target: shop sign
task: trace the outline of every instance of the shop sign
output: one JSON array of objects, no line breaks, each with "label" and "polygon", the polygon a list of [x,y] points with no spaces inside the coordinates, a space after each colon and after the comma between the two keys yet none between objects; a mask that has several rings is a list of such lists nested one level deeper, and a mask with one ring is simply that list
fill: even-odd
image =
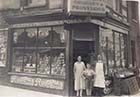
[{"label": "shop sign", "polygon": [[64,89],[64,82],[59,80],[50,79],[40,78],[35,77],[37,78],[35,78],[23,76],[17,76],[13,75],[15,76],[11,76],[11,83],[13,83],[25,85],[39,87],[48,88],[53,89],[57,89],[61,90]]},{"label": "shop sign", "polygon": [[67,12],[70,14],[77,14],[88,15],[92,15],[92,14],[94,15],[97,14],[95,15],[100,14],[105,14],[106,10],[105,12],[105,0],[68,0],[67,5]]}]

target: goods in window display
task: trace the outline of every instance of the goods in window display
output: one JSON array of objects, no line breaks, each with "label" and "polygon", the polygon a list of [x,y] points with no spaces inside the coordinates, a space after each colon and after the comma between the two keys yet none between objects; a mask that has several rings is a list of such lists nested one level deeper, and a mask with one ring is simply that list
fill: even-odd
[{"label": "goods in window display", "polygon": [[13,71],[17,72],[21,72],[22,71],[23,59],[23,55],[18,52],[15,52],[15,55],[12,57],[14,57],[13,61],[14,59]]},{"label": "goods in window display", "polygon": [[50,74],[50,56],[45,55],[43,58],[39,58],[38,72],[40,74]]},{"label": "goods in window display", "polygon": [[66,65],[65,64],[64,53],[60,53],[60,55],[58,56],[53,57],[52,66],[52,74],[57,75],[61,75],[65,76],[65,67]]},{"label": "goods in window display", "polygon": [[6,65],[6,55],[7,49],[6,51],[7,47],[7,35],[6,37],[7,33],[8,32],[0,32],[0,67],[5,67]]},{"label": "goods in window display", "polygon": [[29,73],[35,73],[36,63],[36,57],[34,52],[31,56],[31,54],[26,54],[27,62],[26,60],[25,65],[24,72]]},{"label": "goods in window display", "polygon": [[[20,72],[31,73],[46,74],[50,75],[48,74],[56,75],[65,76],[65,67],[66,67],[64,55],[65,53],[65,38],[66,30],[65,32],[62,26],[58,26],[54,27],[41,27],[37,29],[38,28],[34,28],[18,29],[14,30],[13,35],[13,49],[16,51],[20,49],[19,54],[20,55],[22,56],[21,61],[22,61],[20,65],[20,69],[19,71],[17,67],[17,71]],[[15,60],[14,58],[13,63],[15,63],[18,58],[17,58],[18,56],[16,55]],[[14,51],[13,55],[15,55],[16,54]],[[14,69],[14,64],[13,66]],[[17,64],[19,64],[18,62]]]}]

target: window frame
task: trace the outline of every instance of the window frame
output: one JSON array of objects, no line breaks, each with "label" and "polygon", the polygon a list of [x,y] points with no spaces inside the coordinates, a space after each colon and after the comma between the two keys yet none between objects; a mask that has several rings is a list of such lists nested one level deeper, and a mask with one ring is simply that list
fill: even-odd
[{"label": "window frame", "polygon": [[[38,65],[39,60],[37,56],[39,50],[48,49],[49,48],[50,49],[49,53],[50,51],[50,71],[49,69],[50,73],[49,74],[45,74],[47,75],[54,76],[56,74],[52,74],[51,70],[52,68],[51,69],[52,63],[51,65],[52,57],[53,57],[52,54],[51,55],[53,49],[64,50],[65,55],[64,60],[65,58],[65,65],[66,63],[66,58],[67,60],[66,56],[67,58],[66,53],[66,49],[67,39],[66,38],[67,32],[62,32],[65,33],[65,43],[64,47],[59,47],[61,46],[57,47],[53,47],[51,44],[50,47],[45,47],[38,46],[37,42],[38,44],[39,34],[39,30],[42,28],[52,28],[49,30],[48,31],[53,31],[53,28],[58,27],[60,27],[61,29],[61,26],[63,31],[65,31],[64,26],[62,25],[56,25],[58,26],[53,26],[39,27],[24,28],[22,28],[21,29],[24,29],[24,31],[27,31],[27,29],[33,29],[31,28],[37,29],[37,37],[36,46],[34,47],[36,55],[36,59],[37,57],[36,62],[36,68],[35,73],[31,73],[33,74],[41,74],[39,73],[38,72],[38,67],[39,63]],[[24,63],[24,59],[23,57],[22,71],[21,72],[17,72],[18,73],[25,73],[30,74],[30,73],[24,72],[24,67],[25,69]],[[28,50],[31,51],[29,49],[33,50],[32,49],[32,47],[22,47],[24,51]],[[16,50],[19,48],[13,45],[13,41],[11,42],[12,44],[12,51],[13,49]],[[13,30],[12,32],[11,36],[12,35],[11,37],[13,38],[14,36],[13,35],[14,31],[13,33],[14,30],[16,30],[16,27],[15,29],[11,29]],[[13,63],[15,62],[12,62],[12,68],[13,68],[14,64]],[[53,38],[51,34],[51,41],[52,43],[52,38]],[[58,74],[57,76],[64,76],[59,74]],[[14,71],[12,70],[12,72],[16,72],[17,71]],[[17,29],[20,29],[20,28],[17,28]],[[49,33],[53,34],[51,32]],[[15,54],[13,53],[12,53],[13,55]],[[66,70],[66,67],[65,68]],[[66,71],[65,72],[66,74]]]}]

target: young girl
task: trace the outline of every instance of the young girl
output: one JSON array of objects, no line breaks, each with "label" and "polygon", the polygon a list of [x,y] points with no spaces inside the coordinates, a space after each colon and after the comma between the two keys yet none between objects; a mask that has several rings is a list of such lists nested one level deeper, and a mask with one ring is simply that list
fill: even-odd
[{"label": "young girl", "polygon": [[87,64],[87,68],[83,73],[83,75],[85,79],[85,85],[86,83],[85,87],[86,85],[85,89],[86,87],[86,92],[87,96],[90,96],[92,91],[93,83],[94,78],[95,74],[94,70],[92,68],[91,70],[91,65],[89,64]]}]

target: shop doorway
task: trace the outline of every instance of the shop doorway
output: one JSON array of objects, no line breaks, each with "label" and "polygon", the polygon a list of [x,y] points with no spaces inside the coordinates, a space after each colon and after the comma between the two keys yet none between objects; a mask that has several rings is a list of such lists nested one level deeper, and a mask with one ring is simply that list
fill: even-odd
[{"label": "shop doorway", "polygon": [[82,57],[82,62],[83,60],[85,64],[88,63],[90,63],[91,59],[91,56],[95,54],[95,48],[94,50],[95,46],[95,45],[94,41],[80,41],[74,40],[73,43],[73,62],[76,62],[77,61],[77,57],[80,56]]},{"label": "shop doorway", "polygon": [[[78,41],[80,40],[76,41],[78,40],[73,40],[73,64],[77,61],[77,57],[80,56],[82,57],[82,61],[86,64],[86,63],[90,63],[91,61],[92,60],[94,59],[91,59],[92,57],[93,56],[95,55],[95,42],[93,41]],[[76,95],[76,91],[74,91],[74,87],[73,88],[72,91],[74,93],[72,93],[74,97]],[[86,95],[86,93],[87,92],[83,91],[83,95]],[[72,85],[74,86],[74,80],[71,82],[73,82]]]},{"label": "shop doorway", "polygon": [[[96,56],[98,52],[97,47],[98,49],[98,37],[99,27],[96,25],[88,23],[83,23],[85,24],[76,24],[72,25],[71,32],[72,30],[72,39],[71,44],[72,48],[71,51],[72,49],[71,53],[72,52],[70,56],[72,56],[71,60],[72,62],[70,74],[70,95],[75,97],[76,93],[74,90],[74,74],[73,70],[74,64],[77,60],[77,57],[80,56],[82,57],[82,62],[83,60],[85,64],[88,63],[92,63],[90,62],[96,61]],[[83,93],[84,96],[85,92],[85,90]],[[95,65],[93,64],[92,64],[93,66]]]}]

